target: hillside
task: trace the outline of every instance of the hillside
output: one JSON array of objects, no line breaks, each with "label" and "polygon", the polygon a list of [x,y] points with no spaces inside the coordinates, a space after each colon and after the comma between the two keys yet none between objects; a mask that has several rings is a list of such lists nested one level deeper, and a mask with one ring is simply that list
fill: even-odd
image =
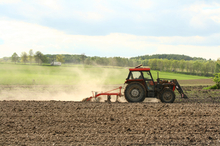
[{"label": "hillside", "polygon": [[197,57],[191,57],[186,55],[172,54],[156,54],[152,55],[146,55],[135,57],[131,57],[131,59],[139,59],[143,60],[148,59],[165,59],[172,60],[170,59],[177,60],[206,60],[205,58]]}]

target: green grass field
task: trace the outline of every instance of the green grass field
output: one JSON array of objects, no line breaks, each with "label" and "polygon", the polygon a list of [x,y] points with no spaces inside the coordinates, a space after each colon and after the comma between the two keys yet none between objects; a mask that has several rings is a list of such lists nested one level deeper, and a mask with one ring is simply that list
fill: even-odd
[{"label": "green grass field", "polygon": [[[28,65],[16,64],[0,64],[0,85],[29,85],[33,84],[33,80],[35,80],[35,84],[42,85],[75,85],[80,83],[83,84],[123,84],[128,74],[128,68],[112,67],[87,66],[77,65],[67,65],[65,64],[61,66],[44,66],[32,65],[26,64]],[[181,80],[204,79],[208,79],[207,77],[187,75],[181,74],[164,72],[160,72],[160,78],[168,78]],[[157,71],[152,71],[153,76],[156,81],[157,75]]]}]

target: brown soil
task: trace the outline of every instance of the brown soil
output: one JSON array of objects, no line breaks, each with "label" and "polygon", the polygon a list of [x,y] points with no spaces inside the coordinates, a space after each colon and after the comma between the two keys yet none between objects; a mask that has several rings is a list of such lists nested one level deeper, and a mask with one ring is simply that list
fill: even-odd
[{"label": "brown soil", "polygon": [[191,85],[213,85],[216,83],[211,80],[213,79],[195,79],[193,80],[179,80],[177,81],[181,84],[180,85],[188,84],[187,85],[193,84]]},{"label": "brown soil", "polygon": [[[70,99],[74,100],[73,95],[74,91],[72,86],[59,87],[51,86],[0,86],[0,145],[142,145],[146,144],[151,145],[206,145],[210,144],[215,145],[220,145],[220,90],[204,90],[202,86],[183,86],[183,90],[190,99],[182,99],[177,92],[175,103],[170,104],[156,103],[86,103],[70,101],[53,101],[56,100]],[[23,100],[52,100],[50,101],[20,101]]]},{"label": "brown soil", "polygon": [[180,103],[220,103],[220,89],[213,89],[207,90],[202,88],[206,87],[208,86],[184,86],[182,87],[184,92],[188,97],[188,99],[186,100],[181,98],[179,93],[176,91],[175,90],[176,98],[175,102]]},{"label": "brown soil", "polygon": [[86,103],[76,102],[54,101],[0,101],[0,145],[86,145],[141,145],[145,144],[160,145],[192,145],[196,144],[203,145],[211,144],[216,145],[220,145],[220,105],[216,104],[180,103],[167,104],[157,103],[138,103],[134,104],[128,103]]}]

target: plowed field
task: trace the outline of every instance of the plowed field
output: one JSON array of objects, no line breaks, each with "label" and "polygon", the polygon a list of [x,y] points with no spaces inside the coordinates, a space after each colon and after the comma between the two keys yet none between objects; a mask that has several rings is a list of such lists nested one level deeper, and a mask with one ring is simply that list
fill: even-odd
[{"label": "plowed field", "polygon": [[[189,99],[187,100],[181,99],[177,92],[175,103],[169,104],[143,102],[145,103],[104,103],[86,103],[71,101],[56,101],[52,98],[47,97],[59,95],[56,99],[62,100],[62,96],[67,96],[69,100],[73,92],[69,89],[73,87],[66,87],[62,92],[53,87],[40,87],[18,86],[1,86],[0,91],[0,145],[143,145],[147,144],[154,145],[192,145],[196,144],[201,145],[220,145],[220,95],[220,90],[202,90],[203,86],[192,87],[188,86],[183,88]],[[34,97],[42,101],[33,101]],[[20,98],[23,100],[18,100]]]},{"label": "plowed field", "polygon": [[52,101],[2,101],[0,104],[0,145],[65,145],[69,144],[76,145],[128,145],[151,144],[159,145],[164,144],[171,144],[186,145],[199,144],[203,145],[207,144],[220,145],[220,104],[178,103],[169,104],[155,103],[140,103],[136,104],[126,103],[88,103]]},{"label": "plowed field", "polygon": [[192,80],[179,80],[177,81],[181,84],[179,85],[185,85],[183,84],[188,85],[213,85],[216,83],[211,80],[213,79],[194,79]]}]

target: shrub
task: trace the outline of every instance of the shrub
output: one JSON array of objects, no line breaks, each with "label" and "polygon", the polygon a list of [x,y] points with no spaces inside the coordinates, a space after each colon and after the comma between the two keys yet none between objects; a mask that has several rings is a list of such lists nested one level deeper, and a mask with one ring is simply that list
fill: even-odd
[{"label": "shrub", "polygon": [[214,75],[216,76],[213,78],[213,81],[216,83],[217,89],[220,89],[220,73],[218,73]]},{"label": "shrub", "polygon": [[214,73],[214,77],[213,80],[216,84],[212,86],[208,87],[204,87],[203,89],[220,89],[220,73],[216,73],[215,75]]},{"label": "shrub", "polygon": [[220,89],[216,86],[218,85],[212,85],[214,86],[205,87],[202,89],[208,89],[206,90],[211,89]]}]

